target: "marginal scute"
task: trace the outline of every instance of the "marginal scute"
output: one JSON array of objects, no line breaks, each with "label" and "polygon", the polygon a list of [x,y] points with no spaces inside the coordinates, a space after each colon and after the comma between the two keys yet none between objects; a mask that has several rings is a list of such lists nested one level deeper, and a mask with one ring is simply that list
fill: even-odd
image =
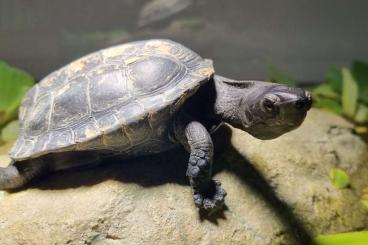
[{"label": "marginal scute", "polygon": [[18,152],[17,151],[17,155],[25,157],[27,157],[31,155],[32,151],[34,148],[35,141],[34,140],[26,139],[25,139]]},{"label": "marginal scute", "polygon": [[69,130],[55,131],[50,134],[50,137],[54,140],[51,140],[48,144],[48,148],[51,149],[55,149],[73,146],[75,145],[73,134],[73,132],[70,128]]},{"label": "marginal scute", "polygon": [[20,136],[17,140],[14,145],[9,152],[9,155],[12,156],[19,156],[19,154],[18,153],[24,144],[24,137]]},{"label": "marginal scute", "polygon": [[146,97],[142,98],[136,101],[141,105],[142,109],[143,108],[148,112],[155,112],[164,105],[166,101],[164,96],[161,95],[163,94],[156,94]]},{"label": "marginal scute", "polygon": [[112,113],[99,117],[100,118],[96,118],[98,129],[99,127],[99,131],[104,133],[109,132],[114,129],[118,128],[120,125],[118,124],[120,124],[116,116]]},{"label": "marginal scute", "polygon": [[171,116],[170,113],[170,107],[165,107],[165,108],[149,114],[148,118],[151,128],[156,129],[152,132],[156,133],[156,136],[160,138],[168,135],[168,126],[165,122],[169,121]]},{"label": "marginal scute", "polygon": [[24,122],[27,117],[28,119],[28,113],[30,113],[31,109],[33,106],[34,102],[37,98],[38,86],[35,86],[29,90],[25,95],[22,100],[21,103],[22,106],[19,109],[19,119],[20,127],[23,131],[24,127]]},{"label": "marginal scute", "polygon": [[147,116],[149,114],[148,113],[143,106],[136,101],[134,101],[129,104],[122,106],[116,110],[114,114],[123,125],[128,125]]},{"label": "marginal scute", "polygon": [[85,123],[84,123],[76,128],[74,131],[75,138],[75,142],[79,145],[79,143],[81,143],[94,139],[98,138],[101,134],[101,133],[95,120],[93,119],[92,119]]},{"label": "marginal scute", "polygon": [[119,129],[103,135],[103,144],[108,147],[106,148],[111,148],[118,151],[123,151],[127,150],[131,146],[131,142],[127,135],[126,134],[124,128],[119,128]]},{"label": "marginal scute", "polygon": [[51,105],[49,101],[50,101],[52,96],[49,94],[42,96],[28,114],[28,117],[24,119],[24,129],[21,130],[25,132],[23,133],[33,136],[39,135],[39,134],[43,133],[48,130],[49,118],[51,111]]},{"label": "marginal scute", "polygon": [[[55,139],[52,139],[50,134],[42,134],[33,140],[35,142],[33,148],[30,152],[34,152],[33,153],[35,156],[40,154],[48,149],[49,143],[51,141]],[[29,156],[25,155],[20,155],[18,156],[24,158]]]},{"label": "marginal scute", "polygon": [[131,140],[134,146],[135,145],[145,141],[150,138],[151,132],[152,134],[152,129],[151,129],[148,117],[145,117],[141,119],[133,122],[128,125],[125,129],[125,131],[127,135]]},{"label": "marginal scute", "polygon": [[101,146],[103,146],[102,141],[102,135],[95,120],[92,117],[90,120],[74,130],[75,140],[76,144],[76,149],[82,151],[92,149],[101,149]]},{"label": "marginal scute", "polygon": [[153,148],[157,151],[170,144],[167,131],[172,118],[186,100],[190,96],[214,74],[212,62],[204,59],[194,52],[180,44],[169,40],[156,39],[133,42],[112,47],[92,53],[73,62],[52,73],[39,82],[24,98],[20,110],[21,129],[19,138],[11,153],[11,157],[15,160],[21,160],[55,152],[95,150],[105,150],[129,153],[147,152]]}]

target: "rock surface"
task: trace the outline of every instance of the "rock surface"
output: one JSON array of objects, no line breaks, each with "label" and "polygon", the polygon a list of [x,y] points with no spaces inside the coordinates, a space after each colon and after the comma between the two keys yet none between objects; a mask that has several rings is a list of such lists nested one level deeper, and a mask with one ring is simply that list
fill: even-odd
[{"label": "rock surface", "polygon": [[[91,169],[57,173],[48,176],[33,184],[27,189],[13,193],[0,192],[0,244],[249,244],[291,244],[306,243],[309,237],[318,234],[368,229],[368,213],[360,201],[363,187],[368,186],[368,156],[367,145],[351,131],[352,125],[335,115],[317,110],[311,110],[305,123],[297,130],[272,141],[260,141],[238,130],[224,127],[215,135],[216,149],[215,178],[221,180],[228,193],[226,202],[227,210],[216,216],[208,218],[198,213],[193,204],[190,190],[185,174],[186,154],[180,150],[123,163],[110,164]],[[348,172],[351,178],[351,184],[349,188],[338,190],[330,182],[327,171],[337,166]],[[0,157],[3,164],[6,158]]]}]

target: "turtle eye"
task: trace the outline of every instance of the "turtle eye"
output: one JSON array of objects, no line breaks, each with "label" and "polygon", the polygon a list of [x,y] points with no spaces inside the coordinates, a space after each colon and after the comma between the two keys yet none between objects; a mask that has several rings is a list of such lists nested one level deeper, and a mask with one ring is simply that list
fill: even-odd
[{"label": "turtle eye", "polygon": [[267,94],[264,98],[262,102],[263,107],[265,111],[271,112],[273,113],[277,111],[277,104],[280,100],[280,99],[277,95],[273,94]]},{"label": "turtle eye", "polygon": [[263,102],[263,106],[266,110],[271,112],[272,111],[273,111],[275,107],[274,103],[275,102],[267,98],[265,98]]}]

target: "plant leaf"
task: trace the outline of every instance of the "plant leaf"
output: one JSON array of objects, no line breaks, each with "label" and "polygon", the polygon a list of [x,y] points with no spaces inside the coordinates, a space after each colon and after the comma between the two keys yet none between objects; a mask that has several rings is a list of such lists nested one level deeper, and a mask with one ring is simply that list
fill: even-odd
[{"label": "plant leaf", "polygon": [[1,140],[6,141],[4,142],[14,141],[17,139],[19,130],[19,124],[18,120],[14,120],[9,123],[2,129],[1,134]]},{"label": "plant leaf", "polygon": [[358,86],[349,69],[345,68],[342,68],[343,85],[342,94],[342,103],[343,113],[348,117],[352,119],[354,116],[357,108],[358,96]]},{"label": "plant leaf", "polygon": [[16,118],[19,105],[22,98],[26,92],[34,83],[34,79],[27,73],[18,69],[10,67],[4,62],[0,62],[0,127],[13,119]]},{"label": "plant leaf", "polygon": [[355,133],[360,134],[364,134],[368,133],[368,127],[360,126],[356,126],[354,129]]},{"label": "plant leaf", "polygon": [[359,104],[358,107],[354,120],[356,122],[362,124],[368,122],[368,106],[361,104]]},{"label": "plant leaf", "polygon": [[343,170],[338,168],[334,168],[329,171],[329,176],[332,183],[336,188],[341,189],[345,188],[349,185],[350,181],[348,174]]},{"label": "plant leaf", "polygon": [[368,104],[368,63],[367,63],[360,61],[354,61],[352,65],[352,74],[358,85],[359,89],[359,99],[363,102],[367,104]]},{"label": "plant leaf", "polygon": [[353,232],[343,233],[328,235],[320,235],[313,239],[312,245],[367,245],[368,243],[368,231],[361,231],[359,232]]},{"label": "plant leaf", "polygon": [[368,209],[368,187],[367,187],[363,189],[363,195],[361,200],[364,206]]},{"label": "plant leaf", "polygon": [[323,108],[338,114],[342,114],[342,108],[340,104],[337,100],[330,99],[317,97],[314,97],[313,107],[314,106],[318,108]]},{"label": "plant leaf", "polygon": [[333,89],[329,84],[322,84],[318,86],[312,91],[314,96],[320,96],[326,98],[337,100],[340,100],[340,95],[335,91]]},{"label": "plant leaf", "polygon": [[338,93],[341,93],[342,91],[342,74],[341,67],[335,66],[333,66],[329,68],[329,69],[326,76],[326,79],[331,88]]}]

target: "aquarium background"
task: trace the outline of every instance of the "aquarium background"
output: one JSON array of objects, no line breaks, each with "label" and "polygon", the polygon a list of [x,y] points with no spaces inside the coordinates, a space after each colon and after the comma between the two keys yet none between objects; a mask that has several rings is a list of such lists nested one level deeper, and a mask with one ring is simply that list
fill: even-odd
[{"label": "aquarium background", "polygon": [[116,44],[140,39],[157,38],[169,38],[184,44],[197,52],[204,57],[213,59],[217,73],[234,78],[243,79],[266,79],[269,75],[271,65],[275,66],[291,75],[295,79],[305,82],[320,81],[325,78],[326,71],[332,64],[349,65],[354,60],[368,60],[368,2],[363,0],[348,1],[344,0],[278,0],[233,0],[229,1],[217,0],[111,0],[107,1],[91,0],[87,1],[77,0],[51,1],[37,0],[0,0],[0,59],[7,61],[11,65],[26,70],[38,80],[54,70],[79,57],[92,51]]},{"label": "aquarium background", "polygon": [[[318,245],[368,245],[368,159],[368,1],[360,0],[251,0],[69,0],[0,0],[0,168],[5,167],[11,162],[8,153],[19,133],[19,127],[25,120],[18,120],[19,107],[23,97],[35,83],[53,71],[84,55],[103,48],[131,41],[154,38],[167,38],[182,43],[206,58],[213,59],[217,74],[237,79],[268,80],[293,86],[301,86],[313,94],[313,107],[301,128],[274,141],[259,141],[228,126],[222,127],[213,138],[217,142],[214,173],[230,190],[228,197],[229,210],[215,219],[199,222],[190,194],[184,197],[189,188],[185,174],[187,155],[182,151],[168,152],[154,158],[143,158],[134,163],[126,162],[97,170],[75,171],[55,174],[18,193],[6,194],[0,190],[0,244],[23,244],[25,240],[38,244],[42,239],[49,239],[48,244],[91,244],[97,242],[127,240],[130,245],[134,239],[141,239],[143,233],[148,242],[170,239],[177,233],[178,243],[200,244],[194,239],[213,238],[212,244],[226,244],[220,241],[241,241],[246,244],[262,240],[256,244],[297,244],[289,241],[311,240]],[[268,243],[269,239],[279,239],[280,243]],[[163,202],[152,202],[152,197]]]}]

